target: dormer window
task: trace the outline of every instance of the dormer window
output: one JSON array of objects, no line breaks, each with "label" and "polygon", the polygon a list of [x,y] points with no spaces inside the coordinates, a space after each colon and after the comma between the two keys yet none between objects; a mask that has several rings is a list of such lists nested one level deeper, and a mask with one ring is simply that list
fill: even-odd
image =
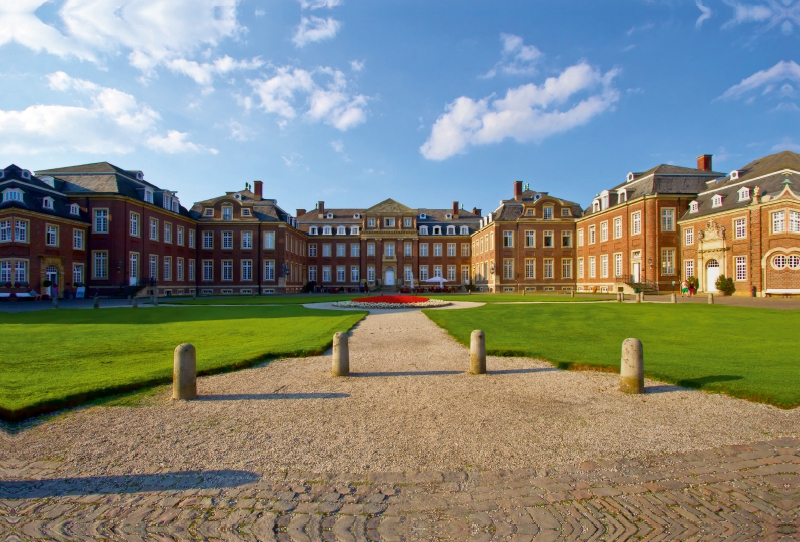
[{"label": "dormer window", "polygon": [[690,213],[695,213],[699,211],[699,203],[696,201],[692,201],[689,207]]},{"label": "dormer window", "polygon": [[739,201],[745,201],[750,200],[751,196],[750,195],[750,189],[747,187],[743,187],[738,191]]},{"label": "dormer window", "polygon": [[544,207],[543,210],[543,216],[544,220],[552,220],[553,218],[553,207],[551,206],[549,207]]},{"label": "dormer window", "polygon": [[626,177],[627,182],[631,182],[634,180],[635,176],[633,172],[629,172]]},{"label": "dormer window", "polygon": [[310,226],[309,231],[309,235],[318,235],[318,230],[317,226]]},{"label": "dormer window", "polygon": [[180,210],[180,205],[179,201],[175,198],[173,198],[172,207],[172,211],[178,213]]},{"label": "dormer window", "polygon": [[136,174],[136,179],[140,181],[142,181],[144,178],[143,172],[139,171],[137,171]]},{"label": "dormer window", "polygon": [[166,194],[163,195],[162,207],[165,209],[170,210],[172,207],[172,198]]},{"label": "dormer window", "polygon": [[75,215],[80,215],[80,208],[78,204],[74,203],[70,205],[70,214]]},{"label": "dormer window", "polygon": [[360,218],[360,213],[356,212],[355,214],[354,212],[353,218],[358,219]]},{"label": "dormer window", "polygon": [[723,196],[718,194],[712,198],[712,207],[718,207],[722,205],[723,201]]},{"label": "dormer window", "polygon": [[532,208],[528,208],[525,213],[526,216],[534,216],[534,209]]},{"label": "dormer window", "polygon": [[600,210],[600,204],[599,200],[594,200],[592,204],[592,211],[595,212],[599,212]]},{"label": "dormer window", "polygon": [[448,226],[447,229],[447,235],[455,235],[455,226]]},{"label": "dormer window", "polygon": [[733,180],[738,180],[739,178],[739,172],[738,170],[734,170],[730,172],[730,179]]},{"label": "dormer window", "polygon": [[327,213],[326,218],[331,219],[335,218],[334,217],[333,213]]},{"label": "dormer window", "polygon": [[233,216],[233,207],[229,206],[223,206],[222,209],[222,219],[225,221],[231,221]]},{"label": "dormer window", "polygon": [[419,231],[419,235],[428,235],[428,227],[426,226],[420,226]]},{"label": "dormer window", "polygon": [[617,191],[618,198],[618,202],[626,202],[627,200],[627,192],[625,189],[621,189]]},{"label": "dormer window", "polygon": [[153,203],[153,194],[152,190],[146,189],[144,193],[144,201],[148,203]]},{"label": "dormer window", "polygon": [[439,226],[434,226],[433,229],[433,235],[441,235],[441,227]]},{"label": "dormer window", "polygon": [[324,226],[323,229],[323,235],[332,235],[332,227],[330,226]]},{"label": "dormer window", "polygon": [[30,180],[31,176],[31,172],[28,170],[22,170],[22,177],[27,180]]},{"label": "dormer window", "polygon": [[572,214],[571,213],[570,209],[566,208],[562,208],[562,210],[561,215],[564,217],[568,217]]},{"label": "dormer window", "polygon": [[55,180],[53,177],[47,176],[46,176],[39,177],[40,180],[53,188],[55,188]]},{"label": "dormer window", "polygon": [[3,192],[3,202],[12,201],[23,201],[23,195],[21,190],[16,188],[11,188],[13,189],[8,189]]},{"label": "dormer window", "polygon": [[453,215],[451,213],[447,213],[445,216],[446,219],[452,219]]},{"label": "dormer window", "polygon": [[352,226],[350,232],[351,230],[351,235],[359,235],[359,230],[360,230],[359,226]]},{"label": "dormer window", "polygon": [[427,215],[425,213],[421,213],[418,218],[423,220],[427,218]]},{"label": "dormer window", "polygon": [[242,209],[242,216],[244,217],[248,217],[252,216],[250,209]]},{"label": "dormer window", "polygon": [[461,226],[460,229],[460,235],[469,235],[469,230],[468,226]]},{"label": "dormer window", "polygon": [[213,217],[214,213],[214,210],[211,208],[206,208],[204,211],[204,216],[209,217]]},{"label": "dormer window", "polygon": [[345,226],[339,226],[337,229],[337,235],[346,235],[346,230]]},{"label": "dormer window", "polygon": [[46,209],[53,210],[54,206],[54,200],[53,198],[48,196],[43,199],[43,208]]}]

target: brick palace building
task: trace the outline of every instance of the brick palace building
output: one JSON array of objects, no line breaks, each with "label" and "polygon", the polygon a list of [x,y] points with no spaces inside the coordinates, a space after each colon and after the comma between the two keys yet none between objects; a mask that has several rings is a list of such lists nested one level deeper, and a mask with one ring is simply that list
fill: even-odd
[{"label": "brick palace building", "polygon": [[362,283],[391,289],[442,277],[448,286],[473,285],[477,290],[503,292],[566,291],[672,291],[673,283],[696,275],[702,291],[714,291],[718,274],[734,277],[738,295],[800,295],[800,155],[786,151],[759,159],[727,175],[712,170],[710,154],[698,157],[697,168],[661,165],[641,173],[629,172],[625,181],[596,195],[588,207],[513,182],[513,196],[485,215],[477,208],[410,208],[390,198],[367,208],[326,208],[322,200],[313,211],[297,210],[294,217],[264,195],[261,181],[184,208],[175,192],[145,181],[142,171],[122,169],[106,162],[41,170],[35,174],[11,164],[0,173],[0,299],[32,290],[49,295],[73,295],[77,285],[85,285],[89,295],[269,294],[299,292],[309,281],[326,290],[357,290]]}]

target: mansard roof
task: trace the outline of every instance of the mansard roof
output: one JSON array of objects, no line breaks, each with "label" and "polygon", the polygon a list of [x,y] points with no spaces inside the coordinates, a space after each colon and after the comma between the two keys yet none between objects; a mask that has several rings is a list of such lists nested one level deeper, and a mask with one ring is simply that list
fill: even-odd
[{"label": "mansard roof", "polygon": [[515,221],[522,216],[526,207],[534,207],[541,206],[547,203],[555,203],[571,209],[572,214],[569,218],[581,217],[582,211],[581,204],[552,196],[547,192],[541,192],[530,190],[526,190],[522,192],[522,200],[511,199],[507,200],[501,200],[500,205],[492,214],[493,221]]},{"label": "mansard roof", "polygon": [[[56,216],[71,220],[88,221],[82,209],[78,215],[70,213],[71,203],[63,193],[46,182],[14,164],[12,164],[0,171],[0,193],[10,188],[16,188],[22,191],[22,201],[12,200],[3,202],[0,197],[0,210],[11,207],[24,209],[51,216]],[[53,200],[53,209],[44,207],[44,200],[48,197]]]},{"label": "mansard roof", "polygon": [[196,220],[213,222],[220,219],[216,218],[203,217],[202,212],[204,208],[211,207],[220,202],[225,201],[240,205],[243,207],[250,208],[254,219],[264,222],[286,222],[293,217],[280,207],[275,199],[257,199],[255,194],[249,189],[236,192],[227,192],[222,195],[195,203],[191,209],[191,214]]},{"label": "mansard roof", "polygon": [[[759,190],[759,196],[763,202],[766,195],[770,200],[778,195],[783,191],[787,178],[791,183],[790,188],[795,194],[800,194],[800,155],[789,150],[757,159],[737,171],[738,179],[730,174],[714,182],[707,183],[704,190],[698,194],[696,200],[698,204],[698,212],[692,212],[690,208],[680,219],[688,220],[746,207],[753,203],[753,195],[757,186]],[[738,193],[744,186],[750,190],[750,198],[740,201]],[[713,200],[715,195],[722,195],[722,204],[713,208]]]}]

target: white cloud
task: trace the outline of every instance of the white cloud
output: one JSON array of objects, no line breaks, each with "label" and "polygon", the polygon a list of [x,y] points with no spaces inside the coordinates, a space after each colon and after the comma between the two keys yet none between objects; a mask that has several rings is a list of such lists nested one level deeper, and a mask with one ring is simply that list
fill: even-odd
[{"label": "white cloud", "polygon": [[775,0],[769,0],[759,5],[745,5],[732,0],[724,0],[724,2],[734,9],[734,16],[724,24],[722,28],[730,28],[747,23],[765,23],[756,31],[757,35],[778,27],[786,35],[791,35],[794,26],[800,26],[800,2],[792,2],[792,0],[783,0],[779,2]]},{"label": "white cloud", "polygon": [[207,87],[212,85],[214,77],[218,75],[223,75],[235,70],[250,70],[257,69],[265,64],[258,56],[250,60],[236,60],[226,55],[209,63],[200,63],[182,58],[166,61],[165,65],[174,72],[187,75],[200,85]]},{"label": "white cloud", "polygon": [[[301,96],[306,95],[304,117],[313,122],[323,122],[343,131],[347,130],[362,123],[366,120],[367,97],[362,95],[351,95],[347,90],[347,82],[343,72],[329,68],[319,68],[313,72],[287,66],[276,68],[275,75],[267,79],[253,80],[249,81],[259,102],[258,106],[266,112],[279,115],[282,119],[279,123],[295,118],[300,107],[298,101]],[[323,87],[314,80],[314,76],[329,76],[333,80]]]},{"label": "white cloud", "polygon": [[217,154],[218,150],[211,148],[207,148],[201,145],[186,141],[187,133],[179,132],[175,130],[169,130],[166,136],[152,135],[145,142],[146,146],[154,150],[171,154],[176,154],[188,152],[207,152],[213,154]]},{"label": "white cloud", "polygon": [[731,1],[724,2],[734,9],[734,17],[724,24],[722,28],[728,28],[740,24],[750,22],[763,22],[769,19],[772,15],[772,8],[762,5],[744,5]]},{"label": "white cloud", "polygon": [[242,30],[236,19],[236,8],[239,0],[94,0],[66,0],[59,12],[64,32],[41,21],[34,12],[48,0],[15,0],[0,3],[0,24],[5,30],[0,38],[0,45],[15,41],[35,51],[45,51],[62,57],[73,56],[83,60],[101,63],[104,57],[122,53],[127,55],[130,63],[148,77],[155,76],[154,68],[167,62],[192,56],[201,46],[214,46],[224,39],[236,37]]},{"label": "white cloud", "polygon": [[641,25],[637,25],[630,28],[626,33],[627,36],[630,36],[637,32],[641,32],[644,31],[649,30],[655,27],[654,22],[648,22]]},{"label": "white cloud", "polygon": [[727,90],[717,99],[737,99],[757,89],[763,88],[762,95],[769,94],[776,88],[778,83],[788,80],[800,81],[800,65],[793,61],[781,61],[771,68],[760,71],[744,79],[738,84],[734,85]]},{"label": "white cloud", "polygon": [[500,37],[503,45],[500,59],[491,70],[482,76],[484,78],[493,78],[499,71],[506,74],[513,75],[530,75],[535,73],[535,65],[543,55],[539,49],[532,45],[528,46],[524,45],[523,38],[512,34],[501,33]]},{"label": "white cloud", "polygon": [[696,5],[701,12],[701,14],[696,21],[696,28],[700,28],[704,22],[712,16],[712,10],[704,5],[702,4],[701,0],[696,0]]},{"label": "white cloud", "polygon": [[350,62],[351,67],[351,71],[358,72],[362,71],[365,65],[365,61],[360,61],[354,60]]},{"label": "white cloud", "polygon": [[339,140],[335,140],[330,143],[335,152],[339,153],[343,153],[344,151],[344,144],[343,142],[340,138]]},{"label": "white cloud", "polygon": [[[62,71],[48,75],[50,89],[63,92],[74,91],[89,98],[92,105],[35,105],[20,111],[0,111],[0,130],[4,135],[0,147],[0,152],[22,154],[59,151],[76,151],[96,154],[127,153],[134,151],[141,142],[157,138],[157,123],[160,119],[159,114],[147,105],[138,103],[134,96],[112,88],[102,87],[85,80],[73,78]],[[165,139],[183,141],[184,150],[204,151],[204,147],[185,141],[186,135],[170,131]],[[170,152],[182,152],[171,140]]]},{"label": "white cloud", "polygon": [[236,121],[231,121],[229,124],[230,133],[229,134],[229,138],[238,141],[243,142],[251,140],[255,134],[255,131],[244,125]]},{"label": "white cloud", "polygon": [[[556,77],[548,78],[542,85],[526,84],[508,90],[504,98],[487,97],[477,101],[463,95],[447,105],[445,113],[438,118],[427,141],[420,147],[420,152],[429,160],[443,160],[457,154],[466,152],[469,147],[499,142],[511,137],[519,142],[540,141],[547,137],[587,123],[594,117],[611,108],[619,98],[619,93],[611,84],[618,71],[612,70],[604,74],[583,62],[568,68]],[[578,94],[595,92],[577,103],[568,106],[569,101]]]},{"label": "white cloud", "polygon": [[794,143],[791,138],[785,137],[782,142],[775,145],[771,148],[771,152],[781,152],[787,150],[794,151],[792,152],[800,153],[800,144]]},{"label": "white cloud", "polygon": [[332,8],[338,6],[342,4],[341,0],[298,0],[302,9],[308,9],[313,10],[323,8]]},{"label": "white cloud", "polygon": [[265,10],[261,9],[257,9],[254,11],[254,15],[257,17],[261,17],[265,16],[266,12]]},{"label": "white cloud", "polygon": [[341,27],[341,23],[330,17],[326,19],[314,16],[308,17],[303,16],[292,39],[297,47],[303,47],[307,44],[333,38]]}]

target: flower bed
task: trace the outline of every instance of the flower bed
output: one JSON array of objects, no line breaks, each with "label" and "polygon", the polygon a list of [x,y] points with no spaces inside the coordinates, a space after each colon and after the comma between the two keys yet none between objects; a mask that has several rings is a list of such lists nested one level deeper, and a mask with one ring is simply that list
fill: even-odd
[{"label": "flower bed", "polygon": [[451,304],[445,301],[417,296],[393,296],[383,295],[374,297],[358,298],[352,300],[333,303],[335,307],[356,308],[391,309],[402,308],[424,308],[439,307]]}]

